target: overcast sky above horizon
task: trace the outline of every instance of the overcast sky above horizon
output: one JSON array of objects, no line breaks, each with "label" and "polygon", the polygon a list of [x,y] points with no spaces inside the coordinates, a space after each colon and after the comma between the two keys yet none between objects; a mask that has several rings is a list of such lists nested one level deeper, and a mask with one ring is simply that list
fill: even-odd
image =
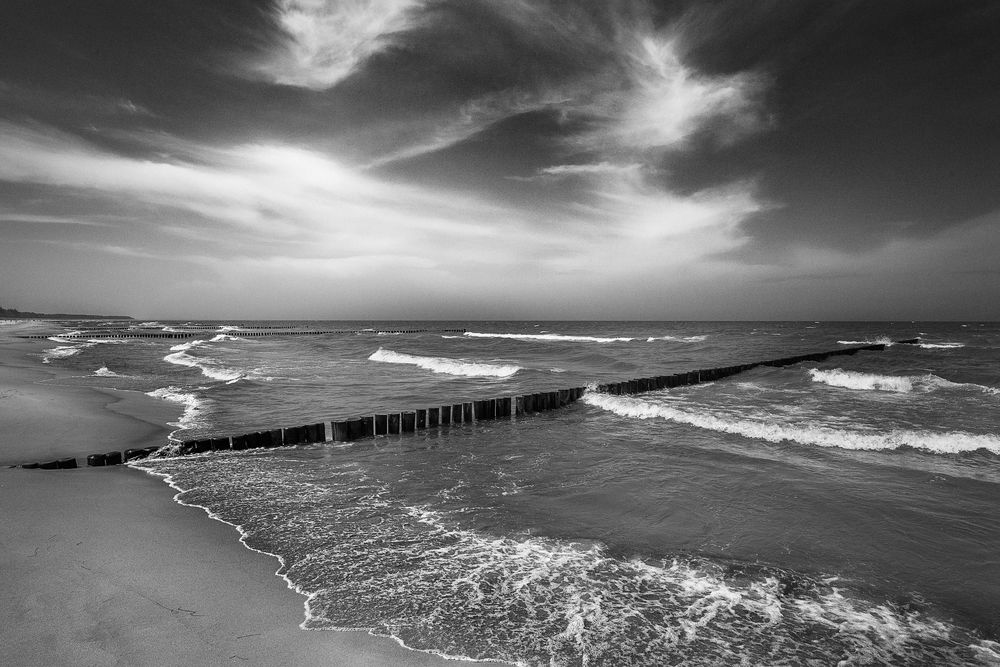
[{"label": "overcast sky above horizon", "polygon": [[32,0],[0,4],[0,305],[38,311],[110,312],[162,318],[449,319],[1000,319],[1000,3],[939,0],[710,2],[489,0],[342,0],[91,2]]}]

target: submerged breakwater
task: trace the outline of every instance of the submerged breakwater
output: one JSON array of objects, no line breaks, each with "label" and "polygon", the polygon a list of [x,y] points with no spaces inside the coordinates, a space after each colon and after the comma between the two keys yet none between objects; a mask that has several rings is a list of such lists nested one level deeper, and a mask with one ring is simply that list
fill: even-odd
[{"label": "submerged breakwater", "polygon": [[[71,340],[84,339],[171,339],[194,338],[204,334],[204,327],[184,327],[185,330],[165,331],[161,330],[149,331],[132,329],[104,330],[63,334],[59,337]],[[465,329],[448,329],[432,330],[422,329],[388,330],[361,329],[345,330],[305,330],[283,329],[276,327],[258,327],[262,330],[244,330],[239,333],[243,337],[323,335],[349,335],[372,334],[378,335],[401,334],[411,334],[432,332],[441,333],[464,333]],[[30,339],[48,339],[50,335],[23,335],[19,338]]]}]

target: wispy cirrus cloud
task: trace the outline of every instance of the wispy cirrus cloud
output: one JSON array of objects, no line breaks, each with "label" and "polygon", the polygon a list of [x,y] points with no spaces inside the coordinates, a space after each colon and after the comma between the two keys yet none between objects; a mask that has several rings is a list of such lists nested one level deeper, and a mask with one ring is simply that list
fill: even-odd
[{"label": "wispy cirrus cloud", "polygon": [[422,0],[280,0],[276,8],[276,19],[284,34],[284,39],[261,60],[251,67],[257,74],[275,83],[318,90],[329,89],[348,76],[366,59],[384,48],[394,33],[405,29],[411,22],[411,11],[422,4]]},{"label": "wispy cirrus cloud", "polygon": [[[207,271],[226,269],[219,290],[240,289],[235,274],[256,285],[269,276],[282,286],[334,279],[373,298],[390,281],[400,282],[400,289],[453,289],[458,283],[483,290],[500,283],[528,291],[535,280],[566,277],[558,292],[572,295],[590,281],[604,282],[608,276],[590,273],[593,266],[609,264],[612,279],[629,281],[633,276],[664,273],[663,248],[674,254],[671,267],[694,264],[708,252],[731,249],[733,222],[757,206],[752,199],[726,190],[684,199],[647,186],[638,174],[613,180],[618,189],[606,187],[587,205],[572,204],[555,216],[497,204],[481,198],[385,181],[343,165],[327,154],[284,144],[248,144],[200,149],[175,138],[167,143],[188,158],[141,159],[120,155],[50,128],[0,123],[0,181],[46,185],[51,191],[106,202],[108,227],[98,235],[64,240],[70,250],[114,258],[193,262]],[[598,178],[604,167],[588,176]]]},{"label": "wispy cirrus cloud", "polygon": [[93,226],[108,226],[112,223],[82,217],[59,215],[40,215],[28,213],[9,213],[0,211],[0,222],[29,224],[34,225],[38,224],[45,225],[70,225]]}]

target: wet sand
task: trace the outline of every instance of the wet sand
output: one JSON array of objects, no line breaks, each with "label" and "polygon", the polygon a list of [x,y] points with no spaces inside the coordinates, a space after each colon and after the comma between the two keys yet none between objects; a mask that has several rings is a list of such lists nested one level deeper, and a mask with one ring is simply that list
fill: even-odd
[{"label": "wet sand", "polygon": [[[300,630],[305,599],[274,574],[279,561],[241,546],[235,528],[209,518],[203,510],[174,503],[174,491],[161,480],[125,466],[68,470],[0,469],[0,639],[7,665],[416,665],[445,663],[441,658],[404,649],[392,641],[362,633]],[[0,459],[5,465],[74,455],[83,467],[88,453],[163,444],[180,407],[136,393],[58,385],[59,373],[31,356],[52,343],[14,339],[11,326],[0,331]]]}]

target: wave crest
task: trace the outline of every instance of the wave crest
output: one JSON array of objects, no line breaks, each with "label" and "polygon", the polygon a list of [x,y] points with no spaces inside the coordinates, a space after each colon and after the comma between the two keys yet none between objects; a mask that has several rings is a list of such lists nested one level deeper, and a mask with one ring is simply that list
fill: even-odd
[{"label": "wave crest", "polygon": [[606,337],[551,334],[525,334],[499,333],[465,332],[464,335],[468,337],[483,338],[497,338],[519,340],[532,340],[566,342],[591,342],[600,343],[629,342],[636,339],[632,337]]},{"label": "wave crest", "polygon": [[664,336],[647,338],[647,342],[662,341],[685,342],[701,342],[707,339],[708,335],[677,336],[666,335]]},{"label": "wave crest", "polygon": [[236,336],[225,334],[219,334],[211,338],[209,342],[234,341],[238,341],[247,340],[247,339]]},{"label": "wave crest", "polygon": [[172,346],[170,349],[172,353],[165,356],[163,360],[173,364],[199,369],[203,375],[211,379],[223,381],[230,385],[244,377],[242,372],[224,367],[210,360],[197,358],[186,352],[207,342],[203,340],[195,340],[190,342]]},{"label": "wave crest", "polygon": [[813,381],[833,386],[851,389],[885,391],[902,393],[919,392],[929,392],[937,390],[964,390],[980,392],[992,395],[1000,395],[1000,389],[973,383],[956,383],[932,374],[916,376],[893,376],[859,372],[840,369],[824,370],[814,368],[807,370]]},{"label": "wave crest", "polygon": [[176,426],[179,430],[196,428],[201,425],[201,414],[207,402],[194,393],[185,391],[175,386],[170,386],[146,392],[147,396],[182,404],[185,409],[177,422],[171,422],[171,425]]},{"label": "wave crest", "polygon": [[795,425],[712,414],[705,412],[692,412],[669,406],[650,403],[639,399],[602,394],[586,393],[581,400],[586,403],[622,416],[643,419],[660,418],[709,430],[728,433],[775,443],[786,441],[802,444],[856,450],[894,450],[904,446],[940,454],[951,454],[984,449],[994,454],[1000,454],[1000,436],[955,432],[937,432],[895,429],[885,432],[878,432],[840,429],[820,424]]},{"label": "wave crest", "polygon": [[41,363],[47,364],[51,363],[53,359],[58,359],[65,358],[79,354],[87,345],[64,345],[44,350]]},{"label": "wave crest", "polygon": [[813,368],[807,370],[813,382],[823,383],[832,386],[853,389],[886,391],[893,392],[908,393],[913,390],[913,378],[905,376],[891,376],[850,371],[840,369],[824,370]]},{"label": "wave crest", "polygon": [[493,364],[478,362],[471,362],[441,357],[427,357],[406,354],[380,348],[367,358],[372,361],[412,365],[438,373],[470,377],[495,377],[504,378],[509,377],[521,370],[520,366],[509,364]]},{"label": "wave crest", "polygon": [[880,344],[890,346],[894,344],[894,340],[890,337],[886,336],[883,336],[872,339],[858,340],[838,340],[837,343],[844,345],[863,345]]}]

